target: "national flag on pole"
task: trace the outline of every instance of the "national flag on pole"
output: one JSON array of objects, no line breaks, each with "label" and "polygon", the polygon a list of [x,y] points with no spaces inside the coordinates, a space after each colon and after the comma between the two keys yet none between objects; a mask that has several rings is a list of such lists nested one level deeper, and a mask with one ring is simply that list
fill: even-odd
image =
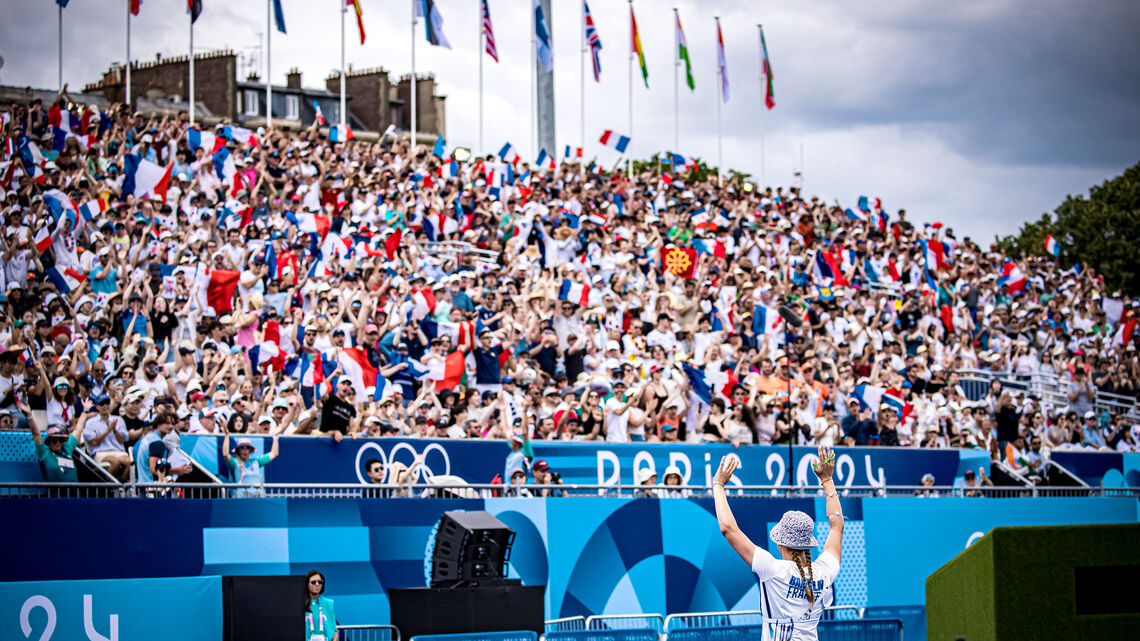
[{"label": "national flag on pole", "polygon": [[694,276],[698,261],[698,252],[694,249],[672,247],[661,250],[661,258],[663,268],[682,278],[689,279]]},{"label": "national flag on pole", "polygon": [[553,62],[550,35],[541,5],[540,0],[533,0],[533,5],[535,33],[536,58],[546,72],[551,72],[553,68]]},{"label": "national flag on pole", "polygon": [[51,267],[47,269],[45,273],[47,277],[55,286],[60,293],[68,293],[80,287],[83,282],[87,280],[87,274],[70,268]]},{"label": "national flag on pole", "polygon": [[221,138],[216,137],[213,133],[192,128],[187,130],[187,141],[191,150],[204,149],[208,154],[212,155],[225,144]]},{"label": "national flag on pole", "polygon": [[553,157],[548,154],[544,147],[540,152],[536,161],[536,165],[541,168],[551,170],[556,169],[556,164]]},{"label": "national flag on pole", "polygon": [[346,0],[346,6],[350,6],[354,8],[360,39],[362,46],[365,42],[365,33],[362,16],[362,9],[360,4],[360,0]]},{"label": "national flag on pole", "polygon": [[1045,241],[1045,248],[1048,253],[1056,257],[1060,255],[1061,248],[1059,242],[1055,238],[1050,235],[1047,235]]},{"label": "national flag on pole", "polygon": [[678,50],[677,52],[678,60],[683,61],[685,65],[686,82],[691,90],[695,90],[695,83],[691,67],[691,62],[688,49],[687,42],[678,13],[676,15],[676,37],[678,44]]},{"label": "national flag on pole", "polygon": [[580,159],[583,157],[583,151],[582,147],[572,147],[566,144],[564,156],[564,160],[573,158]]},{"label": "national flag on pole", "polygon": [[416,0],[416,16],[425,18],[425,33],[426,39],[430,44],[450,49],[451,47],[449,42],[442,30],[443,24],[443,19],[436,4],[435,0]]},{"label": "national flag on pole", "polygon": [[283,34],[286,33],[286,27],[283,13],[282,0],[273,0],[273,9],[276,29]]},{"label": "national flag on pole", "polygon": [[600,64],[600,52],[602,48],[602,44],[596,28],[587,2],[583,0],[585,21],[584,27],[585,31],[585,39],[591,53],[594,77],[596,82],[600,82],[601,65]]},{"label": "national flag on pole", "polygon": [[589,304],[589,295],[590,289],[589,285],[574,282],[568,279],[563,279],[558,296],[558,300],[573,302],[584,307]]},{"label": "national flag on pole", "polygon": [[765,79],[765,105],[770,110],[775,106],[774,95],[773,75],[762,27],[760,29],[760,40],[763,72]]},{"label": "national flag on pole", "polygon": [[725,49],[719,19],[716,20],[718,66],[720,74],[722,101],[727,103],[729,99],[729,83],[727,75],[727,69]]},{"label": "national flag on pole", "polygon": [[629,137],[622,135],[616,134],[611,130],[605,130],[598,141],[607,146],[613,147],[620,153],[624,153],[630,141]]},{"label": "national flag on pole", "polygon": [[38,252],[42,253],[52,246],[53,241],[49,227],[45,225],[38,230],[34,238],[34,244]]},{"label": "national flag on pole", "polygon": [[482,12],[483,28],[485,40],[485,51],[495,62],[499,62],[493,31],[492,23],[487,2],[487,0],[482,0]]},{"label": "national flag on pole", "polygon": [[129,9],[132,15],[138,16],[141,8],[142,0],[129,0]]},{"label": "national flag on pole", "polygon": [[630,7],[631,43],[631,52],[637,55],[645,87],[648,88],[648,72],[634,12],[631,2]]},{"label": "national flag on pole", "polygon": [[125,154],[124,159],[124,182],[121,190],[123,194],[132,194],[139,198],[143,198],[151,196],[160,196],[165,203],[170,181],[173,163],[164,167],[133,154]]},{"label": "national flag on pole", "polygon": [[347,142],[355,137],[353,131],[346,125],[338,125],[330,126],[328,135],[330,142]]},{"label": "national flag on pole", "polygon": [[317,101],[313,100],[313,105],[315,113],[315,119],[318,124],[322,126],[326,125],[326,120],[320,107]]},{"label": "national flag on pole", "polygon": [[191,18],[191,24],[197,21],[203,10],[203,0],[188,0],[188,8]]},{"label": "national flag on pole", "polygon": [[522,159],[514,149],[510,142],[504,144],[497,156],[503,161],[513,165],[518,163]]}]

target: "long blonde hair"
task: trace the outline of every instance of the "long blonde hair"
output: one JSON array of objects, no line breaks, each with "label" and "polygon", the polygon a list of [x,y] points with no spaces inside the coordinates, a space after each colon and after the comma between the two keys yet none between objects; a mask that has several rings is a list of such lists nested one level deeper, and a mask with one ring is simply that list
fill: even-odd
[{"label": "long blonde hair", "polygon": [[[814,579],[812,567],[811,550],[791,550],[792,560],[796,563],[801,579],[804,583],[805,589],[805,593],[809,602],[809,609],[814,608],[815,600],[815,596],[813,588]],[[806,578],[804,572],[805,566],[808,572]]]}]

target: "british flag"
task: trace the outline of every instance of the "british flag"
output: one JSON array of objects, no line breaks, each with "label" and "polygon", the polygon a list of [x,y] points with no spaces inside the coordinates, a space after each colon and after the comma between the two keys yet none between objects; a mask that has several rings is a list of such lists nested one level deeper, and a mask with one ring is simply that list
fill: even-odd
[{"label": "british flag", "polygon": [[499,61],[493,31],[487,0],[482,0],[482,16],[483,28],[485,39],[485,52],[497,62]]},{"label": "british flag", "polygon": [[584,0],[585,32],[585,38],[588,46],[591,52],[594,78],[596,82],[600,82],[600,73],[601,71],[599,53],[602,48],[602,44],[594,23],[588,5]]}]

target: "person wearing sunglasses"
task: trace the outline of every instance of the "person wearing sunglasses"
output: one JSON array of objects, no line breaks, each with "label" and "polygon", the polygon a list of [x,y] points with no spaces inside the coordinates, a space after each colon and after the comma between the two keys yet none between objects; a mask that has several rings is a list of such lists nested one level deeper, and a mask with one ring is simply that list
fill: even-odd
[{"label": "person wearing sunglasses", "polygon": [[78,481],[76,468],[72,456],[79,442],[79,436],[86,419],[92,412],[90,406],[81,415],[81,420],[77,421],[73,430],[69,433],[65,425],[51,425],[43,435],[30,409],[24,401],[17,400],[17,408],[26,416],[29,427],[32,432],[36,456],[45,481],[50,482],[68,482],[73,483]]},{"label": "person wearing sunglasses", "polygon": [[338,635],[333,600],[323,596],[325,588],[325,576],[319,570],[310,570],[305,577],[305,605],[304,603],[306,641],[337,641]]}]

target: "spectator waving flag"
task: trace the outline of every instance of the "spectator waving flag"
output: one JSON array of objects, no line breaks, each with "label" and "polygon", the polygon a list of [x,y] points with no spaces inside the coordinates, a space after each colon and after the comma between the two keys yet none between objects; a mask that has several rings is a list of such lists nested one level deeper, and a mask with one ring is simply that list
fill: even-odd
[{"label": "spectator waving flag", "polygon": [[583,147],[572,147],[569,145],[565,146],[564,160],[568,160],[572,158],[579,159],[583,157]]},{"label": "spectator waving flag", "polygon": [[329,128],[329,138],[330,142],[347,142],[355,137],[353,131],[346,125],[335,125]]},{"label": "spectator waving flag", "polygon": [[485,51],[495,62],[499,62],[493,31],[492,23],[487,2],[487,0],[481,0],[482,4],[482,13],[483,31],[485,39]]},{"label": "spectator waving flag", "polygon": [[366,398],[366,388],[374,384],[378,372],[370,363],[366,353],[362,348],[354,347],[343,347],[340,351],[337,361],[340,365],[346,379],[351,382],[358,398]]},{"label": "spectator waving flag", "polygon": [[124,159],[124,179],[122,189],[122,194],[132,194],[139,198],[143,198],[151,196],[160,196],[165,203],[170,181],[173,164],[163,167],[133,154],[125,154]]},{"label": "spectator waving flag", "polygon": [[498,157],[503,161],[512,165],[520,162],[521,158],[510,143],[508,141],[501,149],[498,154]]},{"label": "spectator waving flag", "polygon": [[90,200],[81,205],[78,210],[80,218],[84,223],[91,222],[101,214],[109,209],[109,204],[107,200],[102,198]]},{"label": "spectator waving flag", "polygon": [[685,66],[686,82],[691,91],[695,90],[695,83],[691,67],[691,62],[688,49],[687,42],[678,13],[675,12],[676,18],[676,37],[678,45],[678,50],[677,52],[678,60],[683,61]]},{"label": "spectator waving flag", "polygon": [[354,8],[359,34],[361,44],[365,44],[365,31],[362,16],[362,9],[360,4],[360,0],[346,0],[346,6],[350,6]]},{"label": "spectator waving flag", "polygon": [[556,164],[554,158],[548,154],[544,147],[540,152],[536,161],[536,165],[543,169],[555,170]]},{"label": "spectator waving flag", "polygon": [[435,0],[415,0],[416,16],[425,18],[425,35],[426,39],[430,44],[450,49],[450,44],[443,31],[443,18],[436,4]]},{"label": "spectator waving flag", "polygon": [[1006,286],[1011,294],[1017,294],[1024,290],[1027,284],[1027,279],[1014,262],[1007,260],[1003,266],[1002,273],[997,280],[997,287]]},{"label": "spectator waving flag", "polygon": [[717,44],[718,68],[720,73],[722,102],[728,102],[729,98],[729,82],[727,76],[727,69],[725,49],[719,18],[716,20],[717,36]]},{"label": "spectator waving flag", "polygon": [[755,305],[754,310],[752,324],[752,332],[757,335],[773,333],[781,319],[776,309],[768,307],[764,305]]},{"label": "spectator waving flag", "polygon": [[1051,235],[1047,235],[1045,241],[1045,247],[1047,252],[1055,257],[1059,257],[1061,249],[1059,242]]},{"label": "spectator waving flag", "polygon": [[225,144],[223,139],[216,136],[211,132],[191,128],[187,130],[186,136],[188,145],[193,152],[200,148],[206,150],[208,154],[212,155]]},{"label": "spectator waving flag", "polygon": [[760,41],[763,73],[765,80],[765,105],[770,110],[775,106],[774,95],[773,75],[762,27],[760,29]]},{"label": "spectator waving flag", "polygon": [[585,20],[585,40],[591,52],[594,78],[596,82],[600,82],[600,75],[601,71],[600,60],[600,52],[602,48],[602,44],[596,28],[587,2],[583,0],[583,4]]},{"label": "spectator waving flag", "polygon": [[605,130],[599,140],[604,145],[615,148],[620,153],[624,153],[630,141],[629,137],[622,135],[616,134],[611,130]]},{"label": "spectator waving flag", "polygon": [[568,279],[563,279],[558,296],[559,300],[568,301],[584,306],[589,305],[589,295],[590,289],[589,285],[574,282]]},{"label": "spectator waving flag", "polygon": [[553,71],[553,61],[550,37],[543,11],[539,0],[533,0],[536,55],[537,59],[547,73]]},{"label": "spectator waving flag", "polygon": [[52,246],[53,242],[50,227],[45,225],[38,230],[34,238],[33,243],[38,252],[42,253]]},{"label": "spectator waving flag", "polygon": [[88,279],[88,274],[69,268],[56,266],[47,269],[45,273],[47,277],[60,293],[68,293],[80,287],[84,281]]},{"label": "spectator waving flag", "polygon": [[320,107],[318,102],[314,99],[313,104],[315,115],[315,119],[318,124],[322,126],[326,125],[326,120]]}]

